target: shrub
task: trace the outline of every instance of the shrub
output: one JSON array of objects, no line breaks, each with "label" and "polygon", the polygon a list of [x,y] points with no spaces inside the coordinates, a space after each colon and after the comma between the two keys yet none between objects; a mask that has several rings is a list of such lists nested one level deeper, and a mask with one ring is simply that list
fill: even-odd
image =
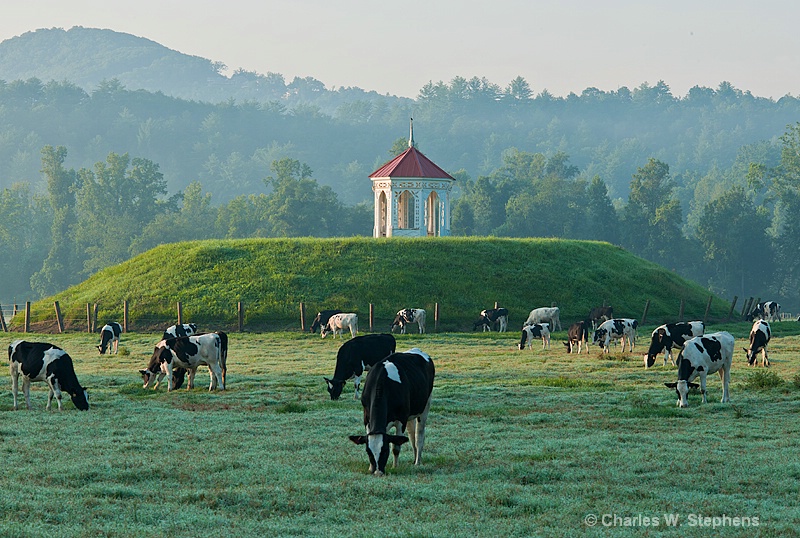
[{"label": "shrub", "polygon": [[744,386],[749,389],[760,390],[765,390],[781,386],[783,381],[776,372],[769,370],[760,370],[750,375],[745,381]]}]

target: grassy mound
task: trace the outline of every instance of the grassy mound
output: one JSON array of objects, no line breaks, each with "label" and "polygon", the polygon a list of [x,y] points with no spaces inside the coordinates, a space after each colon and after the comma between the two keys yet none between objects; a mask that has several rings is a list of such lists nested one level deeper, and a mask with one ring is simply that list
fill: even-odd
[{"label": "grassy mound", "polygon": [[[245,324],[260,326],[297,325],[300,302],[305,302],[310,317],[319,309],[334,308],[361,313],[365,330],[369,304],[373,303],[377,327],[403,307],[427,308],[432,326],[434,303],[440,303],[442,330],[468,329],[480,310],[498,303],[510,310],[510,327],[520,326],[532,308],[557,304],[562,310],[562,325],[585,317],[591,307],[610,303],[618,317],[641,318],[646,300],[650,300],[648,323],[677,320],[681,300],[685,300],[684,319],[703,318],[709,294],[703,287],[608,243],[550,239],[447,238],[399,239],[347,238],[327,239],[303,238],[299,239],[218,240],[163,245],[116,266],[104,269],[77,286],[32,305],[32,320],[53,318],[53,301],[59,301],[65,318],[85,321],[86,303],[100,304],[102,320],[121,320],[123,300],[129,302],[129,321],[144,324],[175,320],[175,304],[181,301],[185,320],[222,325],[236,321],[236,303],[242,301],[245,306]],[[709,317],[720,319],[727,315],[730,303],[715,298]]]}]

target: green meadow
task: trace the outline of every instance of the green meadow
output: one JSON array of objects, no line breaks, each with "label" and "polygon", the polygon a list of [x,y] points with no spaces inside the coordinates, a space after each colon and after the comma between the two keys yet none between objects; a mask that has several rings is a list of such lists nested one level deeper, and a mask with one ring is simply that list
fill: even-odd
[{"label": "green meadow", "polygon": [[206,368],[200,370],[194,391],[143,390],[137,370],[145,365],[159,334],[124,333],[119,356],[97,355],[98,334],[35,335],[3,334],[8,342],[21,337],[58,344],[72,354],[80,382],[89,388],[91,410],[79,413],[67,398],[64,412],[45,412],[47,393],[42,383],[33,384],[31,411],[13,411],[9,382],[0,403],[0,448],[3,464],[0,494],[0,536],[22,537],[411,536],[797,536],[800,532],[798,436],[800,425],[800,326],[794,322],[774,323],[770,369],[747,367],[742,349],[750,324],[711,325],[710,330],[727,329],[737,337],[729,404],[721,404],[721,382],[716,374],[708,378],[708,405],[692,392],[689,409],[677,409],[675,392],[662,385],[677,378],[671,365],[644,370],[641,359],[652,325],[642,328],[635,354],[621,352],[568,355],[563,348],[564,333],[556,333],[550,350],[516,350],[519,333],[444,333],[398,335],[398,351],[418,346],[433,356],[437,371],[422,466],[412,466],[409,446],[403,446],[399,466],[382,477],[367,475],[368,456],[346,436],[363,432],[361,407],[348,384],[341,401],[330,401],[322,377],[333,373],[335,354],[342,341],[297,332],[231,333],[227,391],[208,393]]}]

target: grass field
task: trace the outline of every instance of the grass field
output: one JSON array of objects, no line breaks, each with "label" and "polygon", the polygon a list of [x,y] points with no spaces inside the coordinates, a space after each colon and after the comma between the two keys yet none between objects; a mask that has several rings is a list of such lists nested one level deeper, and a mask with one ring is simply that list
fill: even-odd
[{"label": "grass field", "polygon": [[[422,466],[414,467],[406,445],[397,467],[381,478],[367,475],[368,457],[346,437],[363,432],[362,412],[349,384],[340,401],[330,402],[322,377],[332,374],[338,341],[297,333],[231,334],[227,392],[143,390],[136,370],[144,366],[157,334],[123,334],[120,356],[100,357],[96,352],[97,334],[27,335],[28,339],[58,343],[73,356],[80,381],[90,389],[90,412],[77,412],[67,398],[64,412],[45,412],[46,392],[40,383],[32,393],[33,411],[11,411],[10,382],[0,403],[0,448],[3,464],[0,498],[0,536],[46,536],[638,536],[797,536],[800,531],[798,438],[800,424],[800,325],[775,322],[769,369],[747,367],[742,349],[749,326],[744,323],[712,327],[730,330],[737,338],[729,404],[722,404],[719,376],[708,377],[709,403],[701,406],[699,394],[690,394],[690,409],[677,409],[675,392],[662,385],[677,378],[674,366],[643,369],[641,357],[650,328],[641,329],[636,353],[568,355],[557,337],[550,350],[516,351],[519,333],[398,335],[398,350],[418,346],[435,357],[437,374]],[[750,526],[711,528],[715,521],[697,517],[749,518]],[[678,514],[678,527],[668,525],[664,514]],[[585,523],[592,513],[600,519],[594,527]],[[205,368],[197,386],[208,387]],[[25,335],[5,334],[7,342]]]}]

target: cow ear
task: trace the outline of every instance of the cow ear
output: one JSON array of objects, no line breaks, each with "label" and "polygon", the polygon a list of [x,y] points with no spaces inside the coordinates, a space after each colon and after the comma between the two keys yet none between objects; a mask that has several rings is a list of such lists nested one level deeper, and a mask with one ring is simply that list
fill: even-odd
[{"label": "cow ear", "polygon": [[395,446],[399,446],[403,444],[408,441],[409,441],[409,438],[405,436],[393,435],[388,435],[387,437],[389,442],[395,445]]},{"label": "cow ear", "polygon": [[139,370],[139,373],[142,375],[146,375],[148,373],[147,370]]},{"label": "cow ear", "polygon": [[367,443],[367,436],[363,435],[350,435],[349,438],[352,442],[358,445],[365,444]]},{"label": "cow ear", "polygon": [[332,380],[331,380],[326,377],[322,378],[324,379],[326,383],[329,388],[333,388]]},{"label": "cow ear", "polygon": [[677,386],[677,382],[673,382],[671,383],[664,383],[665,386],[669,388],[675,389]]},{"label": "cow ear", "polygon": [[688,385],[690,388],[697,389],[701,386],[700,385],[696,383],[688,383]]}]

